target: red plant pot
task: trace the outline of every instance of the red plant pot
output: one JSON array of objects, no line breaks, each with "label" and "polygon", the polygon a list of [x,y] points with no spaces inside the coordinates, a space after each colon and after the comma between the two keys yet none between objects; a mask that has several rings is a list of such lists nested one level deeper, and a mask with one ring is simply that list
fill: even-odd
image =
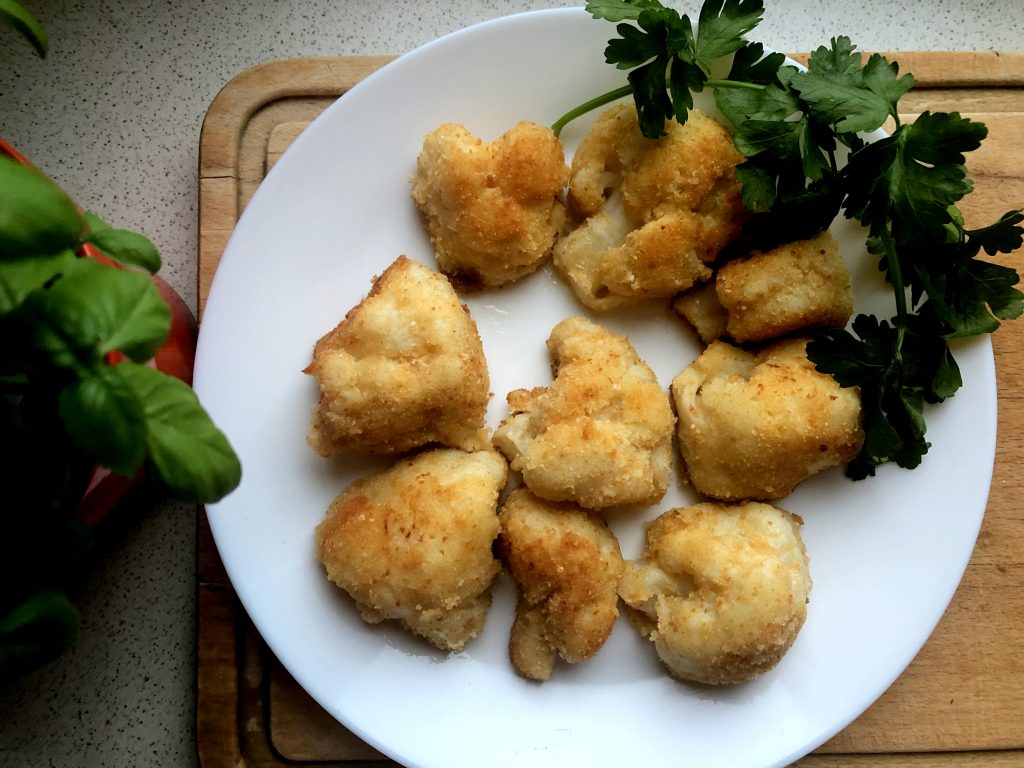
[{"label": "red plant pot", "polygon": [[[191,386],[198,330],[196,320],[189,307],[167,282],[154,274],[151,278],[160,294],[171,310],[171,326],[168,338],[149,364],[164,373],[182,380]],[[76,511],[77,517],[87,526],[94,526],[106,516],[128,492],[142,484],[145,478],[143,470],[130,478],[115,474],[97,464]],[[124,267],[103,255],[89,243],[79,250],[80,255],[119,269]],[[0,152],[25,165],[32,165],[25,157],[0,138]],[[114,351],[108,358],[108,362],[115,363],[121,354]]]}]

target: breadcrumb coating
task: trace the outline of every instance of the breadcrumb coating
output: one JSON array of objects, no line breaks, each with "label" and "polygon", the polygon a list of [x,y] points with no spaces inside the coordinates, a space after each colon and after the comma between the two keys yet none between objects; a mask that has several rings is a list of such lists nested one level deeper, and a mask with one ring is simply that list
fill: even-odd
[{"label": "breadcrumb coating", "polygon": [[853,296],[849,273],[832,233],[825,231],[816,237],[783,245],[766,252],[754,251],[748,258],[728,262],[719,269],[715,283],[717,296],[728,317],[727,332],[737,342],[752,342],[776,338],[803,329],[844,327],[853,313]]},{"label": "breadcrumb coating", "polygon": [[604,521],[574,504],[542,501],[524,488],[517,488],[508,495],[499,514],[502,529],[497,542],[500,556],[521,589],[509,643],[510,658],[515,668],[525,677],[541,681],[549,679],[558,658],[570,663],[582,662],[594,656],[609,637],[618,615],[617,588],[624,566],[618,542]]},{"label": "breadcrumb coating", "polygon": [[396,454],[434,442],[470,450],[487,443],[483,428],[489,394],[489,378],[481,340],[474,322],[445,276],[401,255],[375,282],[369,295],[346,315],[341,323],[316,343],[312,362],[305,370],[319,380],[319,401],[313,409],[307,442],[324,457],[347,450],[376,454]]},{"label": "breadcrumb coating", "polygon": [[440,269],[461,288],[495,287],[514,281],[536,270],[550,254],[553,245],[567,218],[562,198],[568,172],[563,147],[550,129],[524,120],[490,143],[477,138],[461,125],[444,124],[425,137],[413,179],[412,196],[424,218]]},{"label": "breadcrumb coating", "polygon": [[663,513],[648,527],[646,548],[640,560],[627,562],[619,591],[642,635],[653,641],[657,654],[670,673],[679,679],[709,684],[734,684],[751,680],[774,667],[790,647],[804,623],[811,583],[806,552],[799,531],[801,518],[763,503],[746,502],[735,505],[704,503]]},{"label": "breadcrumb coating", "polygon": [[777,499],[789,494],[799,483],[818,472],[854,458],[863,443],[859,390],[841,387],[831,376],[817,372],[805,354],[806,339],[796,338],[775,343],[755,354],[721,341],[714,341],[701,356],[674,379],[670,388],[677,412],[679,449],[691,483],[699,493],[720,500]]},{"label": "breadcrumb coating", "polygon": [[316,553],[330,580],[353,597],[365,622],[377,623],[394,618],[441,650],[459,650],[482,630],[490,603],[490,587],[501,566],[491,550],[500,528],[497,515],[498,496],[507,481],[507,464],[494,450],[468,453],[452,449],[432,449],[353,483],[333,501],[323,522],[315,530]]},{"label": "breadcrumb coating", "polygon": [[674,121],[665,122],[667,135],[652,141],[641,134],[634,106],[622,104],[601,114],[573,157],[569,181],[569,205],[575,215],[582,220],[577,228],[559,240],[554,251],[554,265],[570,284],[582,303],[597,312],[647,299],[669,297],[711,277],[707,264],[738,235],[746,216],[733,170],[743,159],[725,129],[712,118],[694,109],[683,126]]},{"label": "breadcrumb coating", "polygon": [[591,510],[632,503],[654,503],[665,494],[672,475],[672,435],[675,421],[668,398],[649,366],[640,359],[628,339],[579,316],[562,320],[551,332],[547,345],[552,358],[555,377],[550,387],[511,391],[506,398],[511,412],[494,433],[493,443],[510,461],[513,469],[522,473],[524,483],[536,496],[553,501],[573,501]]}]

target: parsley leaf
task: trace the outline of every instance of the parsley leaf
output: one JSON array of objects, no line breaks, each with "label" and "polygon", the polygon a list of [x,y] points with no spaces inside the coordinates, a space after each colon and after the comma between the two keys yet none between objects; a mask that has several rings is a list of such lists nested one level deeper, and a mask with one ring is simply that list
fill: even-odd
[{"label": "parsley leaf", "polygon": [[985,126],[962,117],[957,113],[937,113],[925,112],[912,124],[900,126],[891,136],[869,145],[851,156],[846,171],[849,190],[845,207],[848,215],[866,226],[894,219],[893,235],[899,242],[944,241],[950,217],[949,208],[972,190],[972,185],[966,174],[963,153],[977,148],[987,133]]},{"label": "parsley leaf", "polygon": [[1021,247],[1024,242],[1024,229],[1017,225],[1024,221],[1024,212],[1017,210],[1007,212],[998,220],[992,224],[975,230],[964,230],[964,234],[969,238],[971,243],[984,250],[989,256],[999,253],[1010,253]]},{"label": "parsley leaf", "polygon": [[[785,56],[780,53],[773,53],[766,55],[764,47],[761,43],[749,42],[736,50],[728,79],[733,81],[764,85],[769,85],[777,82],[779,69],[785,64]],[[744,89],[734,89],[733,93],[751,92]]]},{"label": "parsley leaf", "polygon": [[760,21],[764,11],[762,0],[710,0],[703,4],[699,16],[695,48],[695,59],[706,72],[714,60],[737,51],[744,45],[743,36],[752,30]]},{"label": "parsley leaf", "polygon": [[876,466],[889,462],[911,469],[919,465],[930,446],[926,439],[925,404],[939,402],[955,393],[962,384],[959,370],[945,340],[931,333],[926,324],[915,320],[907,321],[901,329],[871,315],[860,315],[853,321],[852,330],[840,329],[824,331],[808,343],[808,357],[815,362],[817,370],[832,375],[843,387],[860,387],[865,441],[859,456],[847,467],[847,475],[857,480],[874,474]]},{"label": "parsley leaf", "polygon": [[832,38],[830,48],[820,47],[810,56],[807,72],[797,72],[792,77],[790,83],[808,106],[816,121],[834,126],[837,133],[869,132],[880,128],[889,116],[898,119],[896,104],[901,96],[912,87],[915,81],[911,75],[898,76],[898,65],[889,62],[879,54],[872,55],[862,70],[860,55],[848,37]]},{"label": "parsley leaf", "polygon": [[[900,257],[906,264],[903,268],[915,296],[928,296],[920,311],[933,318],[938,332],[949,338],[962,337],[994,332],[1000,326],[1000,320],[1015,319],[1024,312],[1024,294],[1015,287],[1019,282],[1019,276],[1014,269],[976,258],[984,243],[993,245],[993,253],[1001,251],[997,246],[1010,246],[1020,241],[1021,228],[1010,222],[1021,220],[1010,213],[978,237],[967,230],[959,242],[934,244],[927,249],[903,246]],[[998,231],[1007,242],[986,240]]]},{"label": "parsley leaf", "polygon": [[783,65],[784,57],[778,54],[765,55],[761,44],[752,43],[737,51],[729,77],[730,81],[753,76],[762,87],[756,90],[725,88],[715,89],[716,104],[733,126],[734,145],[749,159],[737,168],[743,202],[754,214],[743,230],[755,248],[768,249],[787,241],[809,237],[827,228],[839,211],[844,196],[836,172],[835,143],[829,128],[812,122],[797,92],[789,86],[797,69]]},{"label": "parsley leaf", "polygon": [[643,10],[662,8],[661,3],[656,0],[592,0],[586,4],[586,9],[596,19],[602,19],[613,22],[617,22],[627,19],[637,19]]}]

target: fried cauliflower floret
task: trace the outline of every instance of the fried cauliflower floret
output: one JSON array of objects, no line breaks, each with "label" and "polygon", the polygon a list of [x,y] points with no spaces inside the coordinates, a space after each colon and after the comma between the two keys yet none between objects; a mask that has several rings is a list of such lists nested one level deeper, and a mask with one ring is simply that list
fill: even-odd
[{"label": "fried cauliflower floret", "polygon": [[352,597],[367,623],[397,620],[441,650],[458,650],[482,630],[490,603],[490,587],[501,566],[492,553],[492,544],[498,533],[497,501],[507,479],[507,464],[494,450],[468,453],[452,449],[432,449],[353,483],[332,502],[325,519],[315,531],[316,555],[325,568],[329,579]]},{"label": "fried cauliflower floret", "polygon": [[727,333],[738,342],[751,342],[775,338],[803,329],[845,326],[853,312],[853,297],[849,273],[833,237],[826,231],[813,238],[783,245],[766,252],[753,252],[749,257],[727,263],[719,270],[715,283],[717,297],[728,316]]},{"label": "fried cauliflower floret", "polygon": [[710,278],[708,264],[740,231],[745,215],[734,170],[743,159],[725,129],[713,119],[694,109],[683,126],[674,121],[666,122],[666,136],[653,141],[642,136],[633,105],[619,105],[601,114],[573,157],[569,182],[569,202],[574,214],[583,222],[555,245],[554,263],[584,305],[599,312],[648,299],[672,296]]},{"label": "fried cauliflower floret", "polygon": [[804,623],[811,584],[806,553],[799,531],[801,518],[763,503],[746,502],[736,505],[704,503],[665,512],[648,527],[646,548],[640,560],[627,562],[619,591],[642,635],[653,641],[657,654],[670,673],[679,679],[709,684],[731,684],[749,681],[774,667],[790,647]]},{"label": "fried cauliflower floret", "polygon": [[708,344],[726,333],[728,315],[718,298],[715,283],[710,282],[685,292],[675,299],[671,305],[674,312],[687,321],[697,333],[703,343]]},{"label": "fried cauliflower floret", "polygon": [[374,283],[370,294],[346,315],[341,323],[316,343],[312,362],[305,371],[318,379],[320,394],[313,411],[307,438],[310,445],[324,457],[347,449],[372,454],[395,454],[434,442],[468,450],[487,442],[482,432],[489,395],[489,378],[482,345],[476,325],[444,276],[402,255]]},{"label": "fried cauliflower floret", "polygon": [[426,136],[413,179],[412,197],[422,214],[441,270],[461,287],[472,288],[500,286],[535,271],[548,255],[567,218],[561,199],[568,173],[562,144],[549,129],[532,122],[521,122],[491,143],[480,140],[461,125],[445,124]]},{"label": "fried cauliflower floret", "polygon": [[650,367],[641,360],[625,336],[617,335],[582,317],[573,317],[556,324],[547,342],[555,376],[551,387],[515,390],[506,396],[511,413],[495,431],[493,442],[522,476],[525,484],[536,496],[553,501],[573,501],[591,510],[632,503],[651,503],[663,497],[672,475],[672,438],[674,419],[669,401]]},{"label": "fried cauliflower floret", "polygon": [[863,442],[859,391],[841,387],[831,376],[817,372],[805,354],[806,339],[790,339],[776,343],[755,354],[716,340],[698,359],[675,378],[670,388],[677,412],[679,447],[685,468],[696,491],[719,500],[777,499],[789,494],[795,486],[815,473],[855,457]]},{"label": "fried cauliflower floret", "polygon": [[618,615],[617,588],[624,566],[618,543],[606,523],[576,505],[543,501],[524,488],[517,488],[506,498],[499,516],[501,527],[497,550],[519,587],[520,593],[509,643],[510,658],[515,668],[525,677],[541,681],[549,679],[558,658],[570,663],[585,661],[597,653],[608,639]]}]

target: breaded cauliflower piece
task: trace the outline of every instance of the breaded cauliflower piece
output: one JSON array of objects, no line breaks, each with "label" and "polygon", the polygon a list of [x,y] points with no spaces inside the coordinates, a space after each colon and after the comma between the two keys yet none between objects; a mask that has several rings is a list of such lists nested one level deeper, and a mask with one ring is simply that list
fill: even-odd
[{"label": "breaded cauliflower piece", "polygon": [[851,459],[859,452],[863,439],[859,390],[841,387],[831,376],[817,372],[805,354],[806,339],[788,339],[774,344],[755,354],[716,340],[700,356],[674,379],[670,388],[677,412],[679,447],[685,468],[696,491],[718,500],[777,499],[789,494],[795,486],[817,472]]},{"label": "breaded cauliflower piece", "polygon": [[708,279],[711,273],[706,265],[739,233],[746,216],[733,169],[743,160],[725,129],[713,119],[694,109],[683,126],[672,120],[666,123],[667,136],[652,141],[641,134],[634,106],[622,104],[601,114],[573,157],[569,183],[569,205],[582,224],[555,244],[554,263],[584,305],[598,312],[652,298],[667,298]]},{"label": "breaded cauliflower piece", "polygon": [[705,345],[725,335],[728,321],[728,314],[718,299],[715,283],[714,281],[693,288],[674,299],[671,306],[674,312],[684,319],[691,325]]},{"label": "breaded cauliflower piece", "polygon": [[575,505],[543,501],[521,486],[511,492],[503,504],[499,517],[501,524],[498,546],[500,557],[521,589],[509,643],[510,658],[515,668],[525,677],[541,681],[550,679],[557,657],[571,664],[587,660],[599,651],[609,636],[618,615],[617,587],[625,565],[617,541],[605,522]]},{"label": "breaded cauliflower piece", "polygon": [[353,597],[364,620],[373,624],[394,618],[441,650],[458,650],[482,630],[490,603],[490,587],[501,567],[491,550],[499,531],[496,502],[509,474],[504,459],[492,450],[467,453],[455,449],[432,449],[353,483],[332,502],[325,519],[315,531],[316,553],[330,580]]},{"label": "breaded cauliflower piece", "polygon": [[424,219],[441,270],[461,288],[495,287],[520,278],[536,270],[549,254],[567,219],[562,198],[568,172],[562,144],[548,128],[524,120],[490,143],[482,141],[460,125],[444,124],[425,137],[413,180],[412,196]]},{"label": "breaded cauliflower piece", "polygon": [[717,297],[728,316],[727,333],[737,342],[751,342],[777,338],[801,329],[844,327],[853,313],[853,294],[848,270],[833,236],[827,230],[813,238],[783,245],[766,252],[755,251],[747,258],[728,262],[719,269],[715,283]]},{"label": "breaded cauliflower piece", "polygon": [[401,255],[374,283],[369,295],[346,315],[341,323],[316,343],[312,363],[304,370],[318,379],[320,396],[313,410],[307,440],[320,455],[328,456],[346,449],[373,454],[395,454],[434,442],[468,450],[485,444],[484,418],[489,396],[489,378],[481,340],[474,322],[445,276]]},{"label": "breaded cauliflower piece", "polygon": [[640,560],[627,562],[619,590],[641,634],[654,642],[657,654],[670,673],[679,679],[709,684],[731,684],[749,681],[774,667],[790,647],[804,623],[811,583],[806,552],[799,531],[801,518],[763,503],[747,502],[736,505],[703,503],[662,513],[648,528],[646,548]]},{"label": "breaded cauliflower piece", "polygon": [[666,394],[648,365],[641,360],[626,337],[616,334],[582,317],[572,317],[557,323],[546,342],[553,361],[554,380],[550,387],[515,390],[506,396],[511,413],[495,431],[493,443],[510,461],[513,469],[522,473],[524,483],[537,496],[552,501],[573,501],[591,510],[626,504],[655,502],[665,494],[672,474],[672,437],[675,420]]}]

